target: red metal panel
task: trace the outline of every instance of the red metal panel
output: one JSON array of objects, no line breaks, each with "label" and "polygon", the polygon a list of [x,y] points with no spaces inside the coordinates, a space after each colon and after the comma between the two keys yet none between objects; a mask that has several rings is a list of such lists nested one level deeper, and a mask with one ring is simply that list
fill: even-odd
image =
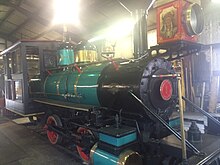
[{"label": "red metal panel", "polygon": [[194,42],[197,41],[197,36],[193,35],[193,36],[188,35],[186,30],[184,22],[185,20],[185,12],[187,8],[190,4],[190,2],[183,0],[177,0],[163,5],[157,8],[157,40],[158,44],[169,42],[177,41],[182,40],[190,41]]}]

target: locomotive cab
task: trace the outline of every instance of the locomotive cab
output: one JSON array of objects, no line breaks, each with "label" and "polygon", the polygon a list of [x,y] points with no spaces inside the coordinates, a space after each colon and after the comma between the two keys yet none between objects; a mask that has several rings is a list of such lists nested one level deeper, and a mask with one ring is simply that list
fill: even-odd
[{"label": "locomotive cab", "polygon": [[[4,70],[5,92],[5,108],[18,114],[26,116],[35,114],[41,112],[41,108],[36,108],[32,101],[31,96],[32,91],[40,93],[43,91],[41,83],[44,81],[46,73],[44,72],[49,68],[56,67],[57,63],[56,61],[57,49],[59,42],[55,41],[20,41],[18,42],[2,52],[0,53],[3,57],[4,63]],[[31,82],[37,84],[34,89],[29,89],[29,84]]]}]

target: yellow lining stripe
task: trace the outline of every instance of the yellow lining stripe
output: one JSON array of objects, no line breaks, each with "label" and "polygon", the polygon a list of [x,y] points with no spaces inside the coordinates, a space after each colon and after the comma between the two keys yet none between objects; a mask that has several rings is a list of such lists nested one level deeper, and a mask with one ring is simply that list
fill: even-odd
[{"label": "yellow lining stripe", "polygon": [[74,93],[76,97],[78,96],[77,91],[77,86],[79,79],[81,75],[81,73],[79,73],[76,79],[74,86]]},{"label": "yellow lining stripe", "polygon": [[52,103],[44,101],[38,100],[33,100],[36,102],[42,103],[55,106],[60,107],[71,109],[84,111],[88,111],[88,109],[77,107],[68,106],[60,104]]}]

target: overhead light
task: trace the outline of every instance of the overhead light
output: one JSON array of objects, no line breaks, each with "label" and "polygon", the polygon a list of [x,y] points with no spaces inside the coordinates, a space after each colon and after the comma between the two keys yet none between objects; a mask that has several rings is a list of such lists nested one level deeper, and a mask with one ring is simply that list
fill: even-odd
[{"label": "overhead light", "polygon": [[99,35],[101,36],[97,36],[88,40],[88,42],[91,42],[89,43],[93,42],[98,41],[106,38],[105,37],[103,34],[103,36]]},{"label": "overhead light", "polygon": [[216,3],[220,3],[220,1],[218,0],[211,0],[211,2]]},{"label": "overhead light", "polygon": [[127,34],[131,34],[132,31],[134,26],[134,23],[132,19],[124,19],[126,20],[122,20],[114,25],[108,29],[106,36],[109,38],[119,38],[129,35]]},{"label": "overhead light", "polygon": [[80,5],[79,7],[80,1],[81,0],[54,0],[54,10],[55,10],[53,22],[55,24],[74,24],[78,25],[79,23],[79,11]]},{"label": "overhead light", "polygon": [[89,40],[89,42],[92,42],[103,39],[118,39],[126,36],[130,34],[131,34],[132,31],[134,26],[134,21],[131,19],[125,19],[123,20],[122,20],[118,22],[112,26],[108,28],[105,30],[104,30],[103,34],[95,37]]}]

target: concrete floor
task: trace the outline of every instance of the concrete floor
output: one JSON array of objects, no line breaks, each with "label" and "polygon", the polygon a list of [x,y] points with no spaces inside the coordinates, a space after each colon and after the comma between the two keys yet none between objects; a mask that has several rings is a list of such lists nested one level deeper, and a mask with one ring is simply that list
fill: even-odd
[{"label": "concrete floor", "polygon": [[[62,147],[56,146],[51,145],[47,139],[45,132],[42,136],[42,129],[37,129],[33,126],[18,125],[10,119],[3,117],[2,118],[0,114],[0,165],[78,165],[82,164],[78,157],[72,153],[68,151]],[[197,124],[202,131],[202,133],[204,129],[204,125],[203,121],[205,121],[204,116],[198,113],[184,113],[185,123],[185,130],[188,130],[192,120],[199,121]]]},{"label": "concrete floor", "polygon": [[76,157],[67,152],[61,147],[54,146],[49,143],[46,137],[39,134],[28,128],[23,125],[18,125],[7,119],[3,117],[0,117],[0,165],[79,165],[83,163],[76,162]]},{"label": "concrete floor", "polygon": [[205,126],[207,126],[207,117],[206,117],[200,113],[198,112],[185,112],[184,115],[184,128],[187,132],[190,126],[191,126],[191,122],[194,121],[196,121],[196,123],[201,132],[201,133],[205,133]]}]

